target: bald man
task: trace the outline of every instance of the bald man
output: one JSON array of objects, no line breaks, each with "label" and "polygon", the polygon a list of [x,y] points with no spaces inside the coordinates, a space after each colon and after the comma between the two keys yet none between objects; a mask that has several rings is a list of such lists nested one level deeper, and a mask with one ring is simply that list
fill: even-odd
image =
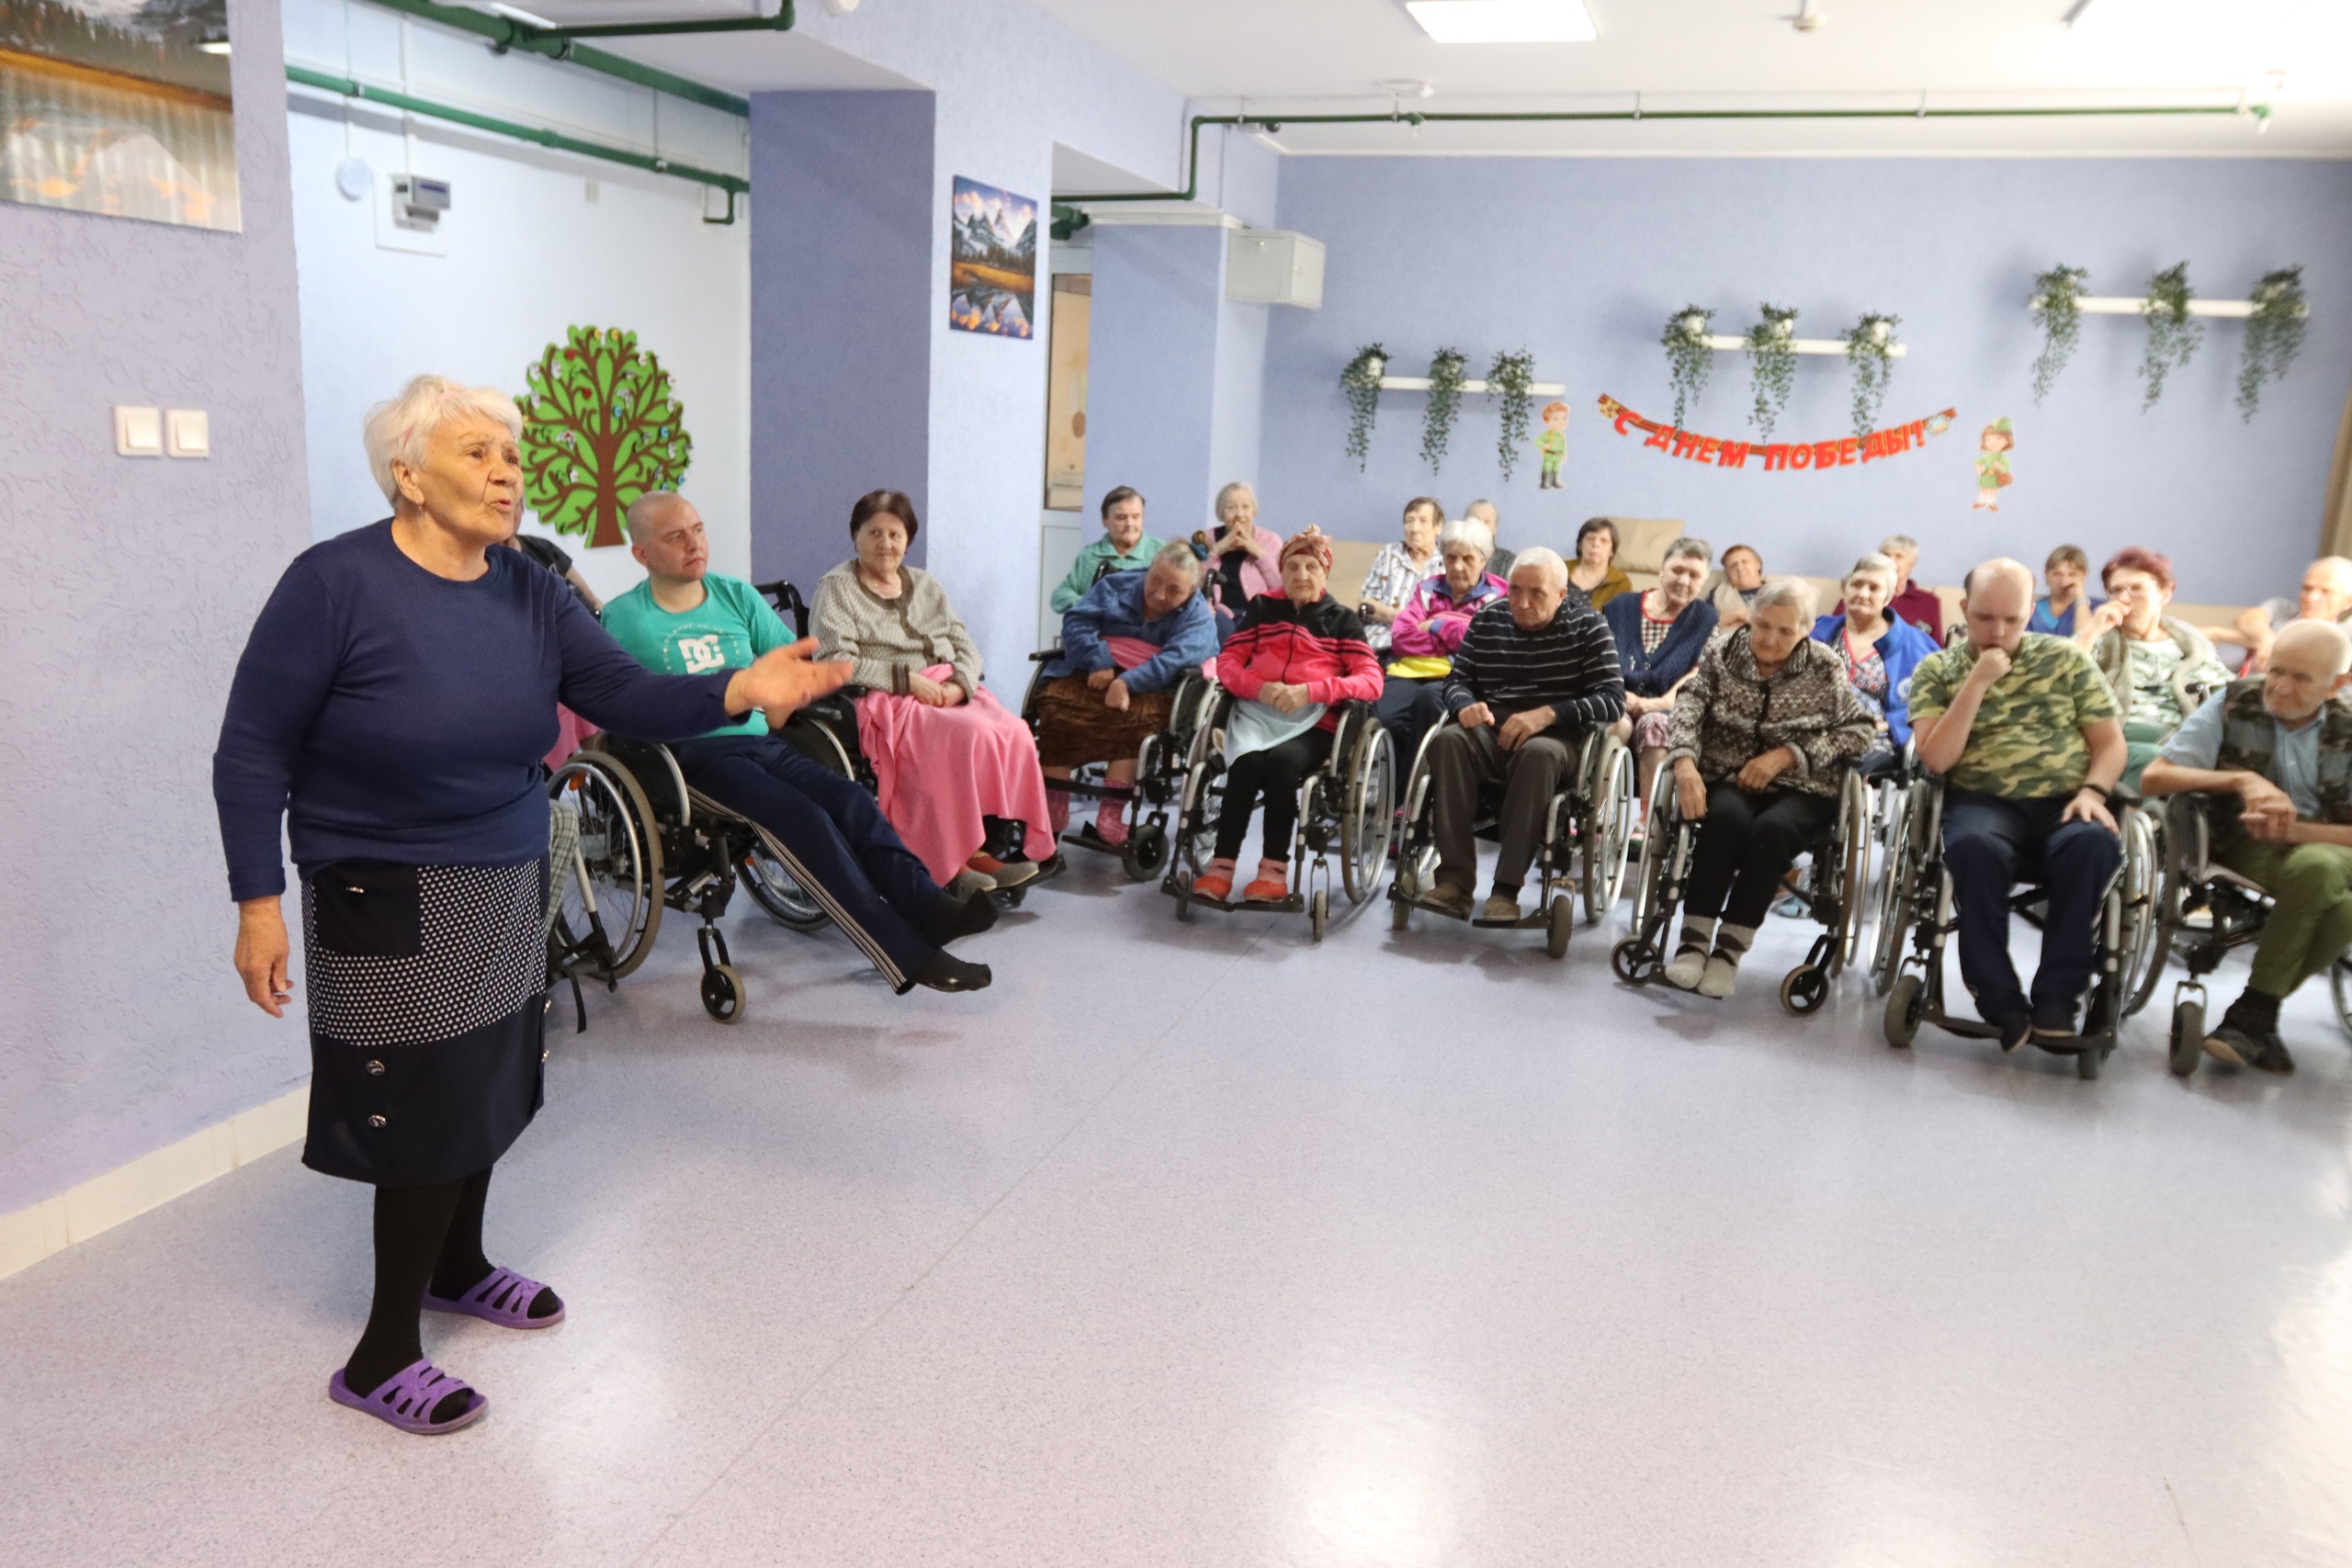
[{"label": "bald man", "polygon": [[[2093,972],[2099,907],[2120,858],[2120,841],[2109,802],[2128,756],[2114,694],[2087,653],[2070,639],[2025,630],[2032,610],[2034,578],[2020,562],[1996,558],[1970,572],[1963,607],[1968,639],[1924,659],[1913,675],[1908,709],[1921,764],[1947,780],[1943,813],[1944,858],[1954,886],[1962,974],[1984,1021],[1996,1029],[2003,1050],[2013,1051],[2029,1038],[2070,1038]],[[2011,891],[2020,877],[2041,883],[2049,899],[2041,964],[2029,998],[2008,957]]]},{"label": "bald man", "polygon": [[[2326,556],[2313,562],[2303,573],[2292,619],[2345,623],[2352,615],[2352,560],[2341,556]],[[2265,669],[2275,633],[2273,605],[2284,611],[2284,601],[2272,601],[2243,612],[2233,626],[2198,628],[2215,643],[2247,648],[2252,654],[2245,671],[2253,674]]]},{"label": "bald man", "polygon": [[2147,769],[2143,786],[2152,796],[2195,791],[2217,796],[2216,860],[2269,892],[2276,902],[2256,949],[2250,982],[2203,1043],[2206,1054],[2226,1064],[2287,1076],[2294,1066],[2277,1028],[2280,1002],[2305,980],[2327,970],[2352,944],[2352,638],[2331,621],[2291,622],[2274,638],[2267,674],[2239,680],[2206,702],[2183,724]]}]

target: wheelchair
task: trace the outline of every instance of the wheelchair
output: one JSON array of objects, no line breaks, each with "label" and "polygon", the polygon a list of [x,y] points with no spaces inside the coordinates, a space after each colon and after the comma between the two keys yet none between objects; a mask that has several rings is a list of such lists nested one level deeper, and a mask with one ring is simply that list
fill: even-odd
[{"label": "wheelchair", "polygon": [[[1082,823],[1064,834],[1061,841],[1117,857],[1130,880],[1144,882],[1166,871],[1170,845],[1170,817],[1181,799],[1194,737],[1219,693],[1216,682],[1192,669],[1182,677],[1173,690],[1168,728],[1145,739],[1138,752],[1133,786],[1114,786],[1107,782],[1104,764],[1082,764],[1068,781],[1046,776],[1046,789],[1080,799],[1125,799],[1128,839],[1124,846],[1111,845],[1096,832],[1091,823]],[[1020,713],[1035,737],[1041,728],[1040,702],[1047,679],[1043,669],[1062,651],[1057,648],[1032,653],[1032,671]]]},{"label": "wheelchair", "polygon": [[[1872,851],[1879,839],[1876,785],[1858,770],[1847,768],[1841,780],[1838,814],[1799,857],[1811,862],[1811,875],[1803,877],[1796,863],[1782,877],[1782,891],[1802,899],[1810,917],[1824,928],[1804,961],[1784,975],[1778,994],[1784,1010],[1796,1016],[1809,1016],[1825,1005],[1832,981],[1859,955],[1872,905]],[[1653,793],[1643,868],[1635,886],[1633,932],[1611,950],[1611,967],[1621,979],[1638,987],[1662,979],[1671,937],[1686,892],[1702,822],[1683,818],[1670,773],[1663,770]]]},{"label": "wheelchair", "polygon": [[1193,733],[1179,804],[1172,853],[1161,890],[1177,899],[1177,919],[1189,921],[1195,903],[1227,910],[1258,909],[1308,913],[1314,941],[1322,942],[1330,919],[1329,858],[1336,849],[1343,888],[1351,904],[1361,905],[1374,895],[1385,870],[1394,828],[1396,781],[1392,743],[1371,702],[1351,701],[1339,705],[1333,743],[1324,765],[1303,780],[1291,855],[1290,892],[1280,901],[1261,903],[1206,897],[1193,891],[1193,882],[1205,872],[1212,859],[1225,786],[1224,734],[1237,698],[1221,688]]},{"label": "wheelchair", "polygon": [[[1614,905],[1622,889],[1629,854],[1634,809],[1634,759],[1627,747],[1602,726],[1588,730],[1579,745],[1574,773],[1549,804],[1534,863],[1538,892],[1533,911],[1520,919],[1519,928],[1544,930],[1547,954],[1555,958],[1566,956],[1576,920],[1577,895],[1581,894],[1585,924],[1597,923]],[[1422,894],[1433,885],[1438,863],[1432,805],[1431,747],[1454,721],[1449,716],[1429,729],[1419,746],[1406,786],[1396,874],[1389,889],[1393,931],[1406,931]],[[1475,833],[1482,839],[1498,839],[1498,818],[1507,785],[1497,780],[1481,788]]]},{"label": "wheelchair", "polygon": [[[1874,979],[1886,1000],[1882,1028],[1890,1047],[1910,1048],[1923,1021],[1966,1038],[1998,1038],[1996,1025],[1950,1012],[1945,997],[1945,949],[1957,927],[1953,886],[1941,854],[1941,815],[1945,788],[1942,778],[1926,774],[1905,791],[1874,963]],[[2134,800],[2118,795],[2116,817],[2122,850],[2116,874],[2104,891],[2096,936],[2093,982],[2081,1032],[2066,1039],[2030,1042],[2045,1053],[2074,1055],[2079,1077],[2095,1080],[2118,1044],[2120,1022],[2144,1004],[2157,963],[2159,863],[2154,825]],[[2030,883],[2012,892],[2009,908],[2038,926],[2046,900],[2042,890]]]},{"label": "wheelchair", "polygon": [[[2211,802],[2206,795],[2184,793],[2165,800],[2163,880],[2158,903],[2154,954],[2147,983],[2152,991],[2166,958],[2177,951],[2188,974],[2176,984],[2168,1039],[2168,1064],[2175,1076],[2192,1076],[2203,1053],[2208,1002],[2204,981],[2230,952],[2260,940],[2274,902],[2263,887],[2212,860]],[[2352,961],[2340,957],[2329,969],[2331,998],[2340,1027],[2352,1037]]]}]

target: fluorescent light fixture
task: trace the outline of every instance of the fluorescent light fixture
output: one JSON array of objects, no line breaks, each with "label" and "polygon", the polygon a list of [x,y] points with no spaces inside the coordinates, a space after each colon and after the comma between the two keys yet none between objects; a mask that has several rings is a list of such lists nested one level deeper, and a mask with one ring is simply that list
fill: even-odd
[{"label": "fluorescent light fixture", "polygon": [[1597,28],[1581,0],[1408,0],[1406,8],[1434,40],[1442,43],[1513,43],[1591,41],[1597,39]]}]

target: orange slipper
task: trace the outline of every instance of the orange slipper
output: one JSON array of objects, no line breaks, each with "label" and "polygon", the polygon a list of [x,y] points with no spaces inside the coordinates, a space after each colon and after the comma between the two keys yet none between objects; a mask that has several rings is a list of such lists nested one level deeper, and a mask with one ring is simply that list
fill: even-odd
[{"label": "orange slipper", "polygon": [[1192,890],[1194,895],[1222,902],[1230,899],[1233,884],[1234,862],[1220,860],[1213,861],[1209,869],[1194,880]]},{"label": "orange slipper", "polygon": [[1287,897],[1286,867],[1276,863],[1269,870],[1269,863],[1261,862],[1259,876],[1247,886],[1244,893],[1244,901],[1253,903],[1278,903]]}]

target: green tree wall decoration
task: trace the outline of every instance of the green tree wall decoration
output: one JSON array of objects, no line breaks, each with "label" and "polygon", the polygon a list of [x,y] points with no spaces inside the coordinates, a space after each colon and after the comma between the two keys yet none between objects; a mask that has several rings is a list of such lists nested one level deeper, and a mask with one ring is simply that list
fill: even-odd
[{"label": "green tree wall decoration", "polygon": [[593,548],[624,544],[622,516],[629,505],[650,491],[675,488],[689,466],[692,442],[683,424],[683,410],[655,354],[639,351],[636,333],[622,329],[572,326],[563,345],[552,344],[526,372],[527,392],[521,398],[526,502],[550,530],[584,537]]}]

